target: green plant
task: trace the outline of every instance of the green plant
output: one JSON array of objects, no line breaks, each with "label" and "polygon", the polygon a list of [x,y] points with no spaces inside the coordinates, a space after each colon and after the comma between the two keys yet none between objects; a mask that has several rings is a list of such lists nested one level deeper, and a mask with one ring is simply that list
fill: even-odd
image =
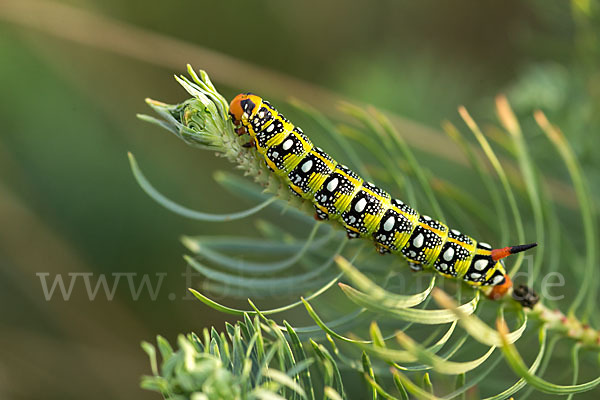
[{"label": "green plant", "polygon": [[[298,227],[286,229],[261,219],[257,227],[263,238],[203,236],[182,238],[182,242],[193,255],[185,257],[188,263],[207,278],[207,291],[220,292],[225,288],[236,297],[300,297],[291,303],[260,311],[251,301],[247,311],[219,304],[206,294],[190,289],[199,300],[215,309],[244,318],[244,323],[226,327],[227,335],[205,331],[203,342],[192,335],[179,340],[180,349],[174,353],[162,338],[157,341],[164,362],[158,369],[153,345],[143,344],[151,357],[154,376],[144,378],[143,387],[159,391],[169,398],[314,398],[361,398],[352,380],[353,390],[344,389],[341,370],[357,371],[363,377],[372,398],[408,398],[409,393],[418,398],[471,398],[475,386],[488,398],[505,399],[522,390],[524,399],[533,391],[570,396],[593,389],[600,384],[597,361],[587,357],[600,351],[600,334],[587,323],[598,324],[599,314],[595,307],[598,297],[596,216],[577,161],[562,133],[539,112],[534,113],[537,123],[565,163],[572,179],[583,228],[580,236],[560,234],[560,211],[549,194],[549,179],[533,159],[518,122],[504,97],[497,98],[497,111],[502,128],[492,127],[486,136],[464,108],[458,110],[492,166],[491,170],[456,126],[446,121],[443,128],[465,153],[471,165],[459,171],[470,182],[480,177],[481,193],[470,185],[468,192],[425,169],[399,133],[380,111],[343,104],[342,109],[354,122],[335,125],[314,110],[298,101],[293,104],[328,135],[320,139],[331,142],[362,175],[403,193],[410,204],[429,208],[436,217],[460,222],[468,230],[507,243],[513,225],[516,242],[524,243],[527,230],[532,230],[543,245],[531,265],[530,285],[539,286],[542,275],[560,270],[579,288],[566,315],[558,311],[558,304],[545,297],[531,310],[507,298],[494,302],[482,300],[477,290],[424,273],[413,275],[405,268],[392,266],[398,258],[377,256],[373,251],[363,251],[364,243],[348,242],[335,226],[314,222],[306,212],[308,205],[290,195],[254,152],[244,149],[228,117],[228,103],[216,90],[204,71],[199,76],[188,66],[192,81],[183,76],[176,79],[193,97],[177,106],[150,100],[146,100],[162,119],[140,116],[167,129],[192,146],[217,152],[255,179],[260,187],[228,173],[217,173],[215,181],[239,195],[262,202],[245,211],[220,216],[190,210],[162,196],[143,175],[132,154],[130,162],[138,183],[156,201],[178,214],[202,221],[229,221],[248,217],[270,206],[280,209],[288,220],[298,221]],[[562,337],[571,350],[570,385],[557,385],[542,377],[553,357],[564,358],[555,348]],[[292,313],[303,306],[315,324],[307,326],[280,326],[265,316]],[[514,158],[519,169],[507,169],[487,138],[493,136],[505,159]],[[509,269],[512,277],[523,267],[525,259],[521,253]],[[252,357],[259,343],[269,357]],[[496,372],[503,358],[513,371]],[[531,208],[532,221],[523,218],[524,204]],[[301,345],[308,341],[313,345],[309,356]],[[528,368],[520,354],[535,358]],[[578,383],[581,372],[592,377],[585,383]],[[563,270],[560,260],[572,262],[570,270]],[[256,256],[251,260],[241,260],[239,254]],[[362,144],[362,151],[352,146],[352,140]],[[316,342],[325,340],[332,352]],[[262,340],[264,332],[270,334],[270,340]],[[493,207],[478,198],[488,198]]]},{"label": "green plant", "polygon": [[[257,311],[263,322],[256,315],[253,320],[246,313],[243,320],[234,325],[226,324],[226,333],[218,333],[213,327],[210,331],[205,328],[201,337],[194,334],[178,337],[179,350],[175,351],[165,339],[159,336],[157,342],[162,361],[159,369],[155,346],[145,342],[143,347],[150,357],[153,376],[144,377],[141,387],[162,393],[166,398],[181,399],[269,399],[278,398],[277,392],[286,398],[301,398],[314,397],[313,381],[309,369],[315,359],[307,357],[302,344],[289,324],[285,323],[285,328],[281,329],[271,320],[267,319]],[[338,398],[343,391],[336,366],[327,350],[312,341],[317,357],[325,368],[323,393],[327,393],[331,398]],[[289,339],[284,336],[285,331]]]}]

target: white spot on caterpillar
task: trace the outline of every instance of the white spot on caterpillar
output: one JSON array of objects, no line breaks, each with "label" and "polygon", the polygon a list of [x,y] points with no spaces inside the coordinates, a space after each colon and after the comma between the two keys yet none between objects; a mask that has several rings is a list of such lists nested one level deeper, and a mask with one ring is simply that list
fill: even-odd
[{"label": "white spot on caterpillar", "polygon": [[492,280],[492,284],[495,285],[499,284],[504,278],[502,275],[496,275]]},{"label": "white spot on caterpillar", "polygon": [[481,271],[485,269],[489,262],[488,260],[484,259],[480,259],[475,262],[474,267],[476,270]]},{"label": "white spot on caterpillar", "polygon": [[442,270],[445,271],[448,269],[448,264],[444,263],[442,263],[439,265]]},{"label": "white spot on caterpillar", "polygon": [[385,222],[383,228],[386,231],[390,231],[393,229],[395,222],[395,218],[392,216],[390,216]]},{"label": "white spot on caterpillar", "polygon": [[482,275],[480,273],[472,272],[470,275],[471,278],[474,279],[479,279]]},{"label": "white spot on caterpillar", "polygon": [[411,258],[415,258],[417,255],[418,254],[414,251],[410,251],[409,254]]},{"label": "white spot on caterpillar", "polygon": [[461,232],[455,229],[452,229],[451,231],[454,235],[458,236],[461,235]]},{"label": "white spot on caterpillar", "polygon": [[364,198],[360,198],[362,199],[359,199],[355,206],[355,211],[360,213],[361,212],[364,210],[367,204],[367,200]]},{"label": "white spot on caterpillar", "polygon": [[272,158],[273,158],[275,159],[279,157],[279,153],[276,151],[275,150],[272,154]]},{"label": "white spot on caterpillar", "polygon": [[351,215],[351,216],[348,217],[348,223],[350,224],[354,224],[356,221],[356,217],[355,217]]},{"label": "white spot on caterpillar", "polygon": [[293,140],[291,139],[287,139],[283,144],[282,146],[283,150],[288,150],[292,147],[293,143]]},{"label": "white spot on caterpillar", "polygon": [[422,233],[418,233],[420,234],[413,240],[413,245],[417,248],[423,247],[424,237]]},{"label": "white spot on caterpillar", "polygon": [[447,261],[451,261],[454,255],[454,251],[453,247],[449,247],[444,253],[443,258]]},{"label": "white spot on caterpillar", "polygon": [[484,242],[480,242],[479,245],[484,248],[488,249],[492,249],[492,246],[489,244]]},{"label": "white spot on caterpillar", "polygon": [[327,195],[321,195],[320,202],[324,202],[327,201],[328,197]]},{"label": "white spot on caterpillar", "polygon": [[247,119],[248,117],[248,115],[245,111],[242,115],[242,119]]},{"label": "white spot on caterpillar", "polygon": [[423,215],[423,219],[426,221],[431,221],[432,219],[432,218],[426,215]]},{"label": "white spot on caterpillar", "polygon": [[328,191],[333,191],[337,188],[339,181],[339,180],[337,177],[333,179],[327,184],[327,187],[326,187]]},{"label": "white spot on caterpillar", "polygon": [[264,119],[264,111],[260,111],[258,115],[258,117],[262,119],[263,117]]},{"label": "white spot on caterpillar", "polygon": [[266,128],[266,132],[270,133],[271,132],[274,130],[274,125],[273,123],[271,124]]},{"label": "white spot on caterpillar", "polygon": [[304,173],[308,172],[312,168],[313,162],[312,160],[307,160],[302,166],[301,168]]}]

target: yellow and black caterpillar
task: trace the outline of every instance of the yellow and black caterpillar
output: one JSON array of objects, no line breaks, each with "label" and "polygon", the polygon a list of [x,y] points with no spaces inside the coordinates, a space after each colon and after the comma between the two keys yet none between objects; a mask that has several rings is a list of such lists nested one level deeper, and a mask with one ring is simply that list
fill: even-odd
[{"label": "yellow and black caterpillar", "polygon": [[268,167],[285,181],[293,193],[313,202],[316,212],[315,217],[322,220],[326,219],[337,220],[342,224],[350,238],[364,237],[373,240],[379,253],[402,254],[414,269],[432,268],[444,276],[463,280],[472,286],[486,287],[490,298],[500,298],[513,286],[501,259],[511,254],[526,250],[536,245],[532,244],[493,249],[488,243],[480,242],[427,216],[420,214],[400,200],[394,199],[385,191],[364,180],[349,168],[339,163],[318,147],[314,146],[300,128],[296,127],[266,101],[255,95],[247,93],[236,96],[230,104],[230,113],[239,135],[248,133],[251,139],[246,147],[254,147],[263,156]]}]

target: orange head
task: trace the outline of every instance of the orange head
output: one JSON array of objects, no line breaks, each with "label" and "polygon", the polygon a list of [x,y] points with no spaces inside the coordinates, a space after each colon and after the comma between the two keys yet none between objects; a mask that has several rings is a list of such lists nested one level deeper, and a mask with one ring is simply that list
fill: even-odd
[{"label": "orange head", "polygon": [[253,114],[257,112],[263,100],[260,97],[250,93],[242,93],[244,94],[239,94],[231,101],[229,113],[232,117],[235,124],[244,123],[248,121]]}]

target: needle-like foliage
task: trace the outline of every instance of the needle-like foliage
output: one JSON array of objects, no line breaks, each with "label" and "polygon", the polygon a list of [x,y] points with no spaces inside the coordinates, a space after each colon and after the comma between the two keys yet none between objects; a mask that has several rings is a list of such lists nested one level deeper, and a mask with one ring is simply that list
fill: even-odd
[{"label": "needle-like foliage", "polygon": [[[493,135],[486,134],[463,107],[458,110],[480,150],[450,122],[443,123],[444,130],[464,153],[469,166],[458,168],[470,183],[469,191],[425,167],[427,154],[417,154],[381,111],[345,104],[342,108],[350,120],[336,125],[305,104],[293,103],[323,135],[313,140],[331,143],[352,168],[437,217],[493,241],[524,243],[526,235],[536,235],[542,246],[532,259],[519,254],[508,266],[512,276],[527,269],[530,286],[543,291],[544,274],[560,272],[577,291],[565,315],[550,298],[529,309],[508,298],[494,302],[485,300],[476,289],[426,273],[412,274],[399,257],[380,257],[362,241],[348,242],[338,226],[314,221],[307,211],[312,207],[291,195],[279,179],[269,172],[255,152],[241,146],[247,139],[237,137],[228,114],[228,101],[218,93],[203,70],[199,76],[188,66],[190,78],[176,77],[192,98],[174,106],[147,99],[160,118],[140,116],[167,129],[192,146],[216,152],[250,175],[259,185],[225,171],[217,174],[214,181],[234,193],[256,201],[256,207],[221,215],[193,211],[170,200],[158,192],[145,177],[132,154],[129,160],[138,183],[152,198],[175,213],[201,221],[217,222],[248,218],[267,208],[277,208],[288,224],[259,219],[257,227],[262,237],[224,236],[186,236],[181,239],[190,254],[185,256],[187,263],[206,278],[205,292],[189,289],[201,302],[215,309],[244,319],[235,326],[227,325],[225,334],[206,330],[201,338],[180,336],[176,352],[161,338],[157,340],[163,363],[158,368],[154,346],[143,344],[151,358],[153,377],[143,378],[143,387],[161,392],[165,397],[201,399],[302,398],[372,398],[472,398],[474,391],[489,399],[507,399],[522,390],[525,399],[532,391],[568,396],[598,388],[600,380],[597,355],[600,348],[600,334],[587,323],[599,323],[598,292],[596,215],[579,165],[563,134],[539,112],[534,115],[541,131],[550,141],[569,172],[578,206],[568,213],[579,216],[583,227],[581,236],[560,234],[557,206],[550,194],[554,182],[532,158],[525,135],[505,98],[497,98],[497,112],[501,127],[492,128]],[[246,310],[212,301],[210,294],[226,290],[232,297],[281,299],[280,304],[258,309],[251,300]],[[274,322],[265,316],[285,314],[300,320],[297,310],[305,310],[314,324],[305,325]],[[570,363],[569,375],[544,378],[547,366],[554,363]],[[570,359],[553,350],[557,338],[572,349]],[[362,388],[352,377],[351,369],[362,375]],[[570,384],[555,384],[552,379],[568,380]]]}]

